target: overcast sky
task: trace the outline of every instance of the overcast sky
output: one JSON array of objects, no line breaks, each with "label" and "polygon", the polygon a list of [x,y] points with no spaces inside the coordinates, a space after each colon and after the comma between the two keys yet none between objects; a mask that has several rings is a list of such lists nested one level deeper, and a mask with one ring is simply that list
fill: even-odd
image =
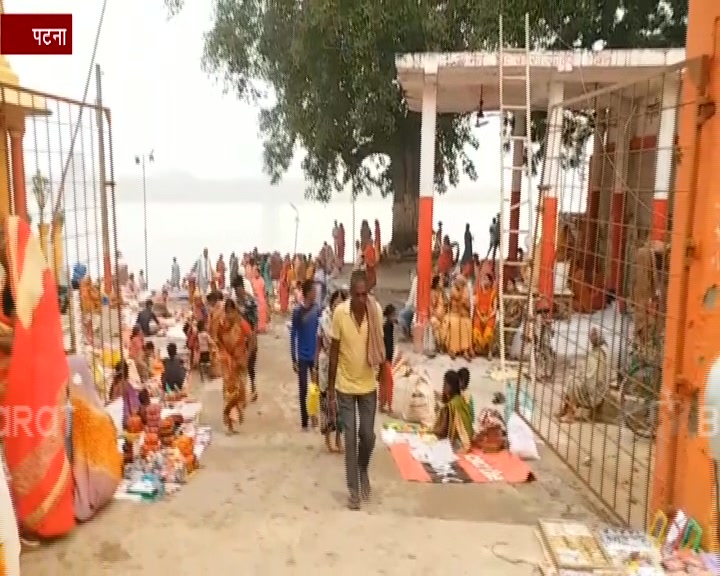
[{"label": "overcast sky", "polygon": [[[180,178],[255,181],[268,182],[262,171],[262,147],[257,132],[257,109],[236,100],[233,95],[223,95],[222,89],[200,69],[204,32],[211,26],[211,2],[207,0],[187,0],[187,7],[180,15],[168,21],[162,0],[109,0],[97,58],[104,70],[103,89],[104,104],[112,109],[114,164],[118,179],[140,177],[140,171],[134,162],[134,155],[155,150],[155,163],[148,167],[148,176],[155,179]],[[74,51],[72,56],[16,56],[9,59],[23,86],[81,100],[91,57],[95,32],[102,4],[101,0],[5,0],[5,12],[71,12],[73,16]],[[497,127],[490,125],[483,129],[481,150],[475,156],[479,161],[478,172],[482,174],[482,183],[474,185],[467,180],[463,187],[491,197],[497,193],[499,174]],[[297,159],[285,180],[298,184],[297,200],[302,197],[302,176]],[[95,100],[94,79],[88,100]]]}]

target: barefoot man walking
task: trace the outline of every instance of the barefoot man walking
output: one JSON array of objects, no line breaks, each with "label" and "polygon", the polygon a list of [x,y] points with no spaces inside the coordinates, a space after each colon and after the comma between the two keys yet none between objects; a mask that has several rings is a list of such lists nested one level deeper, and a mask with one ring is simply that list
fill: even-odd
[{"label": "barefoot man walking", "polygon": [[377,379],[379,370],[383,363],[385,354],[382,327],[382,310],[376,300],[368,294],[368,280],[365,271],[357,270],[352,273],[350,280],[350,299],[338,305],[333,314],[332,323],[327,395],[331,406],[338,410],[344,427],[346,480],[349,493],[348,507],[353,510],[360,509],[361,499],[370,500],[371,488],[368,469],[375,442],[374,424],[377,405]]}]

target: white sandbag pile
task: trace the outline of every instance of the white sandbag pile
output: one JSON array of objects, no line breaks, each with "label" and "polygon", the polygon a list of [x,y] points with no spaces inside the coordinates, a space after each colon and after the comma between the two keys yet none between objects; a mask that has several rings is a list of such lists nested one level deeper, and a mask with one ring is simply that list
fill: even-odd
[{"label": "white sandbag pile", "polygon": [[425,370],[419,370],[411,365],[401,354],[397,354],[393,362],[394,400],[394,410],[397,416],[406,422],[418,424],[430,427],[434,424],[436,399],[429,375]]}]

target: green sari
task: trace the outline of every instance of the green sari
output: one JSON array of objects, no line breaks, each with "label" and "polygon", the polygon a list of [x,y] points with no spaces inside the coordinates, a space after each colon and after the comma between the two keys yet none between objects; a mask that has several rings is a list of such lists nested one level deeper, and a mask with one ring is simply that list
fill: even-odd
[{"label": "green sari", "polygon": [[434,434],[440,439],[448,439],[454,447],[464,450],[468,450],[470,448],[473,435],[473,418],[470,404],[466,401],[462,394],[458,394],[452,398],[444,405],[440,409],[434,428]]}]

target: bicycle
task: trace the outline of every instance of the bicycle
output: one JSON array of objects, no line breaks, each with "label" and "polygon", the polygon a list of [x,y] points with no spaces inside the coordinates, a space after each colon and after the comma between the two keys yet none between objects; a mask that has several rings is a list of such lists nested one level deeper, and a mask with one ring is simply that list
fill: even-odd
[{"label": "bicycle", "polygon": [[526,341],[532,340],[532,344],[536,361],[536,374],[540,380],[552,380],[555,374],[557,355],[553,347],[554,330],[552,323],[552,319],[549,312],[538,312],[532,321],[533,331],[532,336],[528,335],[524,336]]},{"label": "bicycle", "polygon": [[642,438],[654,439],[657,431],[659,413],[658,406],[658,398],[661,384],[662,372],[658,362],[654,361],[657,355],[652,352],[642,355],[635,345],[631,354],[626,375],[621,378],[619,386],[621,424],[627,425],[633,433]]}]

